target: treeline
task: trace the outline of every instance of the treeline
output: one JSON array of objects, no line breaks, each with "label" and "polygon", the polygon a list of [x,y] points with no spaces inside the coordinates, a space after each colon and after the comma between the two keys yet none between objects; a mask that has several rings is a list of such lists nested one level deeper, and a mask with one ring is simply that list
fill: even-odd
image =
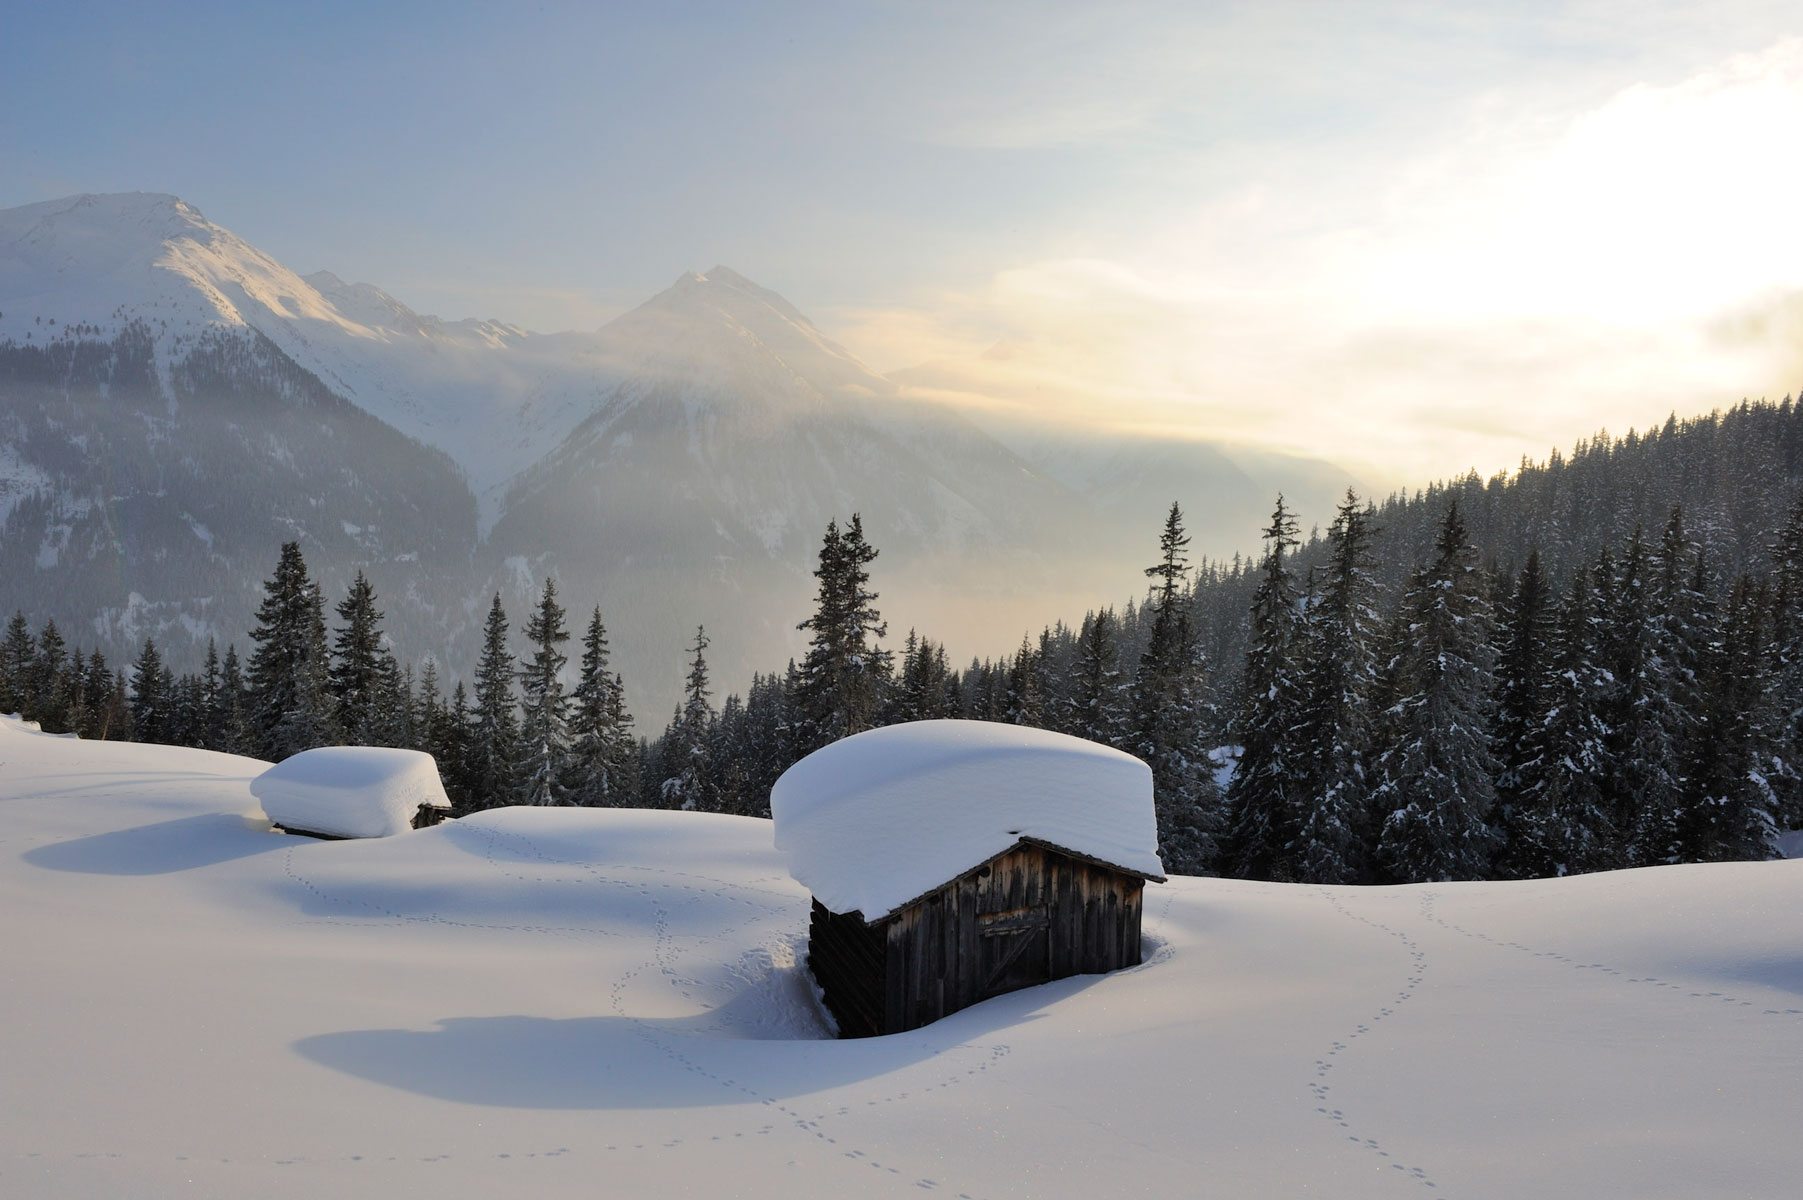
[{"label": "treeline", "polygon": [[[1473,477],[1371,506],[1349,493],[1329,529],[1305,542],[1280,499],[1260,557],[1191,566],[1181,509],[1168,512],[1144,597],[1026,637],[1014,654],[953,667],[942,645],[911,630],[892,651],[869,574],[876,555],[856,517],[824,534],[806,655],[716,705],[702,628],[689,648],[684,698],[656,738],[636,736],[597,610],[571,666],[566,615],[550,580],[524,627],[526,654],[511,651],[509,618],[495,598],[471,681],[443,693],[435,665],[404,669],[387,647],[372,587],[359,575],[327,630],[324,599],[292,544],[266,587],[248,665],[230,647],[197,675],[173,677],[147,642],[128,676],[15,617],[0,648],[0,706],[91,737],[135,737],[280,758],[306,746],[347,741],[416,747],[434,753],[460,814],[507,803],[646,806],[766,816],[770,785],[792,762],[825,743],[876,725],[942,716],[1004,721],[1059,730],[1128,750],[1153,767],[1162,853],[1173,871],[1333,883],[1539,876],[1654,863],[1769,857],[1776,829],[1803,825],[1803,513],[1795,487],[1803,468],[1798,412],[1787,400],[1583,445],[1572,455],[1486,482]],[[1695,496],[1704,517],[1677,503],[1643,523],[1650,503]]]},{"label": "treeline", "polygon": [[428,660],[417,673],[398,662],[382,631],[375,589],[360,571],[335,609],[340,624],[328,632],[323,591],[310,576],[297,543],[287,543],[265,588],[249,660],[242,663],[234,644],[221,657],[210,641],[201,672],[176,676],[165,664],[154,640],[146,640],[129,672],[109,667],[102,653],[69,648],[53,621],[34,638],[22,613],[13,615],[0,646],[0,712],[18,712],[48,732],[193,747],[276,760],[319,745],[352,744],[414,748],[433,753],[458,814],[510,804],[636,805],[644,746],[633,734],[620,676],[610,671],[608,636],[597,609],[587,625],[574,687],[564,685],[568,629],[551,580],[525,629],[532,653],[520,662],[509,648],[509,622],[497,595],[488,615],[472,688],[459,681],[445,694],[436,665]]}]

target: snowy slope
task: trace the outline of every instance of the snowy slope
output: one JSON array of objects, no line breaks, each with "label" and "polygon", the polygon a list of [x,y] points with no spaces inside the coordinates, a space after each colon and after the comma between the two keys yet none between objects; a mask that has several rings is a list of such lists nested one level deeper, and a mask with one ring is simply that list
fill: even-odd
[{"label": "snowy slope", "polygon": [[0,720],[0,920],[9,986],[0,990],[0,1193],[10,1197],[595,1196],[1096,1196],[1778,1197],[1793,1194],[1803,1161],[1795,1131],[1803,1020],[1803,864],[1783,862],[1672,868],[1533,883],[1355,890],[1178,879],[1148,892],[1149,961],[1137,970],[1026,989],[904,1036],[843,1043],[825,1040],[793,962],[809,902],[783,871],[763,822],[672,812],[505,810],[380,842],[323,844],[269,833],[246,786],[263,764],[201,752],[47,739]]}]

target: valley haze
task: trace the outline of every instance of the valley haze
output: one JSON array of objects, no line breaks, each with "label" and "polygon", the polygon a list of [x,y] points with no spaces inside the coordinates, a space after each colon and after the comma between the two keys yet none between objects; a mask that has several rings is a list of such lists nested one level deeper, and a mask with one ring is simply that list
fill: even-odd
[{"label": "valley haze", "polygon": [[16,584],[11,600],[116,654],[154,635],[178,666],[196,661],[207,638],[240,642],[279,543],[298,538],[331,594],[361,567],[376,585],[402,656],[433,655],[453,673],[472,657],[476,623],[492,593],[518,613],[549,574],[578,609],[601,605],[636,709],[655,718],[675,700],[683,646],[700,623],[710,627],[716,670],[733,688],[799,650],[818,542],[828,521],[860,513],[881,556],[876,579],[894,635],[914,625],[964,655],[1008,652],[1025,632],[1137,594],[1165,507],[1176,499],[1194,514],[1197,549],[1220,556],[1251,548],[1276,492],[1320,518],[1354,477],[1330,463],[1223,444],[1111,434],[932,402],[927,391],[869,369],[778,294],[725,267],[681,274],[669,288],[593,332],[540,334],[500,321],[423,316],[379,287],[320,271],[302,276],[169,194],[82,195],[0,211],[0,354],[15,386],[43,401],[0,412],[0,566]]}]

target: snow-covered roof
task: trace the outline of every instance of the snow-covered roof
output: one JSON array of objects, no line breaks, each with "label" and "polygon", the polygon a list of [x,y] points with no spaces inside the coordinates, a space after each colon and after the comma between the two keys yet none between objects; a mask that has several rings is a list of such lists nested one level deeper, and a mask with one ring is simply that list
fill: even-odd
[{"label": "snow-covered roof", "polygon": [[832,912],[860,912],[868,922],[879,919],[1029,838],[1128,871],[1161,881],[1150,769],[1137,758],[1096,743],[1048,731],[982,721],[936,720],[889,726],[854,735],[808,755],[781,776],[770,794],[776,842],[795,878]]},{"label": "snow-covered roof", "polygon": [[442,809],[450,808],[433,756],[414,750],[367,747],[323,747],[297,753],[256,777],[249,786],[272,822],[290,828],[348,838],[389,836],[409,830],[421,805]]}]

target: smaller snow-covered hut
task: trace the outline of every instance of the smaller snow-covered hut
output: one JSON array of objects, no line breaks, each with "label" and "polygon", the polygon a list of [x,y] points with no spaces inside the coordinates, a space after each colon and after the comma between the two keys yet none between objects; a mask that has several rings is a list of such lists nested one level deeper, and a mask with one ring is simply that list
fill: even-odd
[{"label": "smaller snow-covered hut", "polygon": [[370,747],[322,747],[294,754],[255,778],[249,786],[273,824],[281,831],[334,839],[384,837],[438,823],[451,808],[432,755],[414,750]]},{"label": "smaller snow-covered hut", "polygon": [[938,719],[869,730],[827,746],[797,763],[776,782],[771,797],[776,843],[795,878],[813,893],[808,962],[844,1037],[867,1036],[911,1030],[989,997],[1065,976],[1113,970],[1140,962],[1142,897],[1145,882],[1163,882],[1149,768],[1131,755],[1063,734],[988,722]]}]

